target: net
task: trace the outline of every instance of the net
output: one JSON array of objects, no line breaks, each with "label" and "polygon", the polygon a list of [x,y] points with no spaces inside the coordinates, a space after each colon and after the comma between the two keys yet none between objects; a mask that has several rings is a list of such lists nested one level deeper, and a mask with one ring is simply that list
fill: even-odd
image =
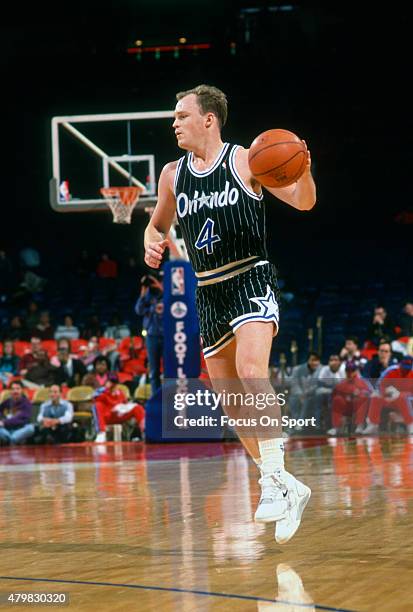
[{"label": "net", "polygon": [[101,188],[100,190],[113,214],[113,223],[130,224],[133,211],[143,190],[142,188],[135,186],[130,186],[126,187],[113,187]]}]

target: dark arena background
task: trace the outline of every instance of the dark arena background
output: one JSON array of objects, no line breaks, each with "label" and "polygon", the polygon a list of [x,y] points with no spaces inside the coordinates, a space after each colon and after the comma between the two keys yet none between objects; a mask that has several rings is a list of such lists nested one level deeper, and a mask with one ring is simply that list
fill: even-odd
[{"label": "dark arena background", "polygon": [[[259,611],[327,610],[408,612],[412,609],[413,411],[413,204],[411,182],[411,110],[408,106],[408,17],[402,6],[351,2],[161,0],[63,1],[52,7],[11,5],[1,21],[2,203],[0,243],[0,608],[67,604],[72,610]],[[144,263],[143,235],[150,216],[140,207],[129,224],[113,224],[110,211],[58,213],[51,208],[52,117],[174,110],[176,93],[205,82],[226,92],[229,113],[222,140],[248,146],[259,133],[271,128],[289,129],[307,141],[318,198],[312,211],[300,212],[265,193],[269,258],[277,268],[280,287],[280,330],[272,345],[269,366],[271,382],[287,399],[282,414],[297,419],[285,429],[286,468],[312,487],[312,496],[295,539],[281,546],[274,539],[273,526],[253,522],[260,495],[259,472],[228,425],[220,429],[218,436],[180,439],[161,428],[168,379],[177,377],[172,361],[174,331],[166,319],[159,351],[161,392],[147,361],[152,350],[143,307],[136,309],[137,300],[150,288],[159,302],[157,315],[173,306],[147,278],[152,272]],[[102,176],[88,166],[88,155],[74,153],[73,140],[66,136],[71,172],[67,187],[99,194]],[[158,133],[146,132],[145,152],[154,153],[156,181],[164,164],[182,155],[175,142],[171,118]],[[120,402],[133,404],[133,414],[102,427],[98,397],[110,376],[122,392]],[[184,350],[192,357],[187,378],[208,386],[208,376],[196,329]],[[53,385],[63,407],[74,406],[70,419],[61,425],[41,422]],[[100,133],[113,155],[128,153],[127,137],[120,152],[103,125]],[[189,270],[173,256],[167,270]],[[184,307],[195,313],[193,295]],[[132,138],[133,154],[140,154],[138,142]]]}]

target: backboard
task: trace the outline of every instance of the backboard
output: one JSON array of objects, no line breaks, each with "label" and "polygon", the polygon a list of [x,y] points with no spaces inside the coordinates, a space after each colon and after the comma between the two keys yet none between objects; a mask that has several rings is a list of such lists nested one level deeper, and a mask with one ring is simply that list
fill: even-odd
[{"label": "backboard", "polygon": [[51,124],[52,148],[52,176],[49,186],[50,206],[57,212],[86,212],[108,210],[107,205],[100,192],[100,187],[137,185],[144,189],[136,208],[142,210],[155,205],[157,188],[156,179],[165,163],[179,157],[172,128],[174,111],[164,111],[79,115],[53,117]]}]

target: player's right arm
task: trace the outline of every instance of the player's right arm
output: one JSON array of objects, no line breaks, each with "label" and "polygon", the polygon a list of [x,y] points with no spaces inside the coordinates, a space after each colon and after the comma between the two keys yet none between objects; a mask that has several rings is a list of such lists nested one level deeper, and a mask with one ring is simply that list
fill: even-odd
[{"label": "player's right arm", "polygon": [[167,237],[171,227],[176,210],[176,201],[173,187],[176,169],[178,161],[174,161],[165,165],[160,176],[158,186],[158,198],[156,206],[145,231],[144,238],[145,257],[144,258],[146,264],[153,268],[159,268],[165,249],[169,244]]}]

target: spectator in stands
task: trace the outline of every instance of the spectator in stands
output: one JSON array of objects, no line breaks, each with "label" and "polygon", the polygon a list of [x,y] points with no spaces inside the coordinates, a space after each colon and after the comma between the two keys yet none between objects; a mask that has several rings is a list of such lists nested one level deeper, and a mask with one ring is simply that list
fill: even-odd
[{"label": "spectator in stands", "polygon": [[413,357],[407,356],[401,360],[400,364],[391,366],[384,371],[378,384],[378,393],[374,394],[370,401],[368,413],[367,425],[363,432],[365,434],[378,434],[383,409],[387,408],[393,411],[399,412],[402,416],[407,428],[409,435],[413,434],[413,414],[410,407],[410,400],[413,395]]},{"label": "spectator in stands", "polygon": [[127,398],[121,390],[117,388],[118,376],[114,373],[110,374],[105,386],[102,390],[98,390],[95,403],[95,410],[98,433],[95,440],[97,442],[106,442],[106,426],[109,424],[119,424],[131,419],[135,419],[137,429],[136,434],[137,439],[143,436],[145,413],[144,408],[139,404],[131,402],[127,402]]},{"label": "spectator in stands", "polygon": [[53,355],[50,360],[52,364],[56,367],[60,366],[59,352],[59,348],[63,349],[67,349],[68,356],[77,360],[78,358],[77,354],[72,352],[72,348],[70,339],[66,338],[62,338],[56,342],[57,346],[56,348],[57,352],[56,355]]},{"label": "spectator in stands", "polygon": [[40,426],[40,430],[35,440],[40,443],[51,443],[49,444],[64,443],[70,441],[71,433],[71,424],[73,420],[73,405],[69,401],[62,399],[60,386],[55,384],[50,387],[50,399],[41,404],[37,420]]},{"label": "spectator in stands", "polygon": [[49,386],[55,382],[55,374],[56,368],[51,364],[47,352],[41,348],[37,352],[37,362],[32,365],[27,372],[23,380],[24,385],[30,388],[36,388],[44,386]]},{"label": "spectator in stands", "polygon": [[399,336],[402,337],[413,337],[413,300],[407,300],[404,304],[403,309],[403,313],[400,319],[400,328],[401,328]]},{"label": "spectator in stands", "polygon": [[1,335],[3,340],[8,339],[15,341],[26,341],[28,337],[28,332],[26,327],[20,316],[14,315],[10,321],[9,326],[4,328]]},{"label": "spectator in stands", "polygon": [[81,337],[87,340],[89,340],[95,337],[99,338],[103,335],[101,324],[99,318],[97,314],[93,314],[89,316],[89,317],[81,333]]},{"label": "spectator in stands", "polygon": [[346,379],[338,383],[335,387],[332,393],[332,423],[333,427],[327,431],[328,435],[333,436],[337,435],[344,424],[344,417],[352,417],[354,414],[356,427],[355,433],[362,434],[369,404],[369,398],[372,391],[371,385],[364,379],[360,377],[358,364],[355,362],[347,361],[345,367]]},{"label": "spectator in stands", "polygon": [[322,366],[318,375],[318,385],[316,391],[316,400],[315,404],[316,414],[314,414],[317,423],[319,423],[321,415],[324,412],[328,419],[331,412],[328,408],[330,407],[330,401],[333,390],[338,382],[342,381],[346,376],[345,369],[345,363],[340,362],[340,357],[336,354],[332,354],[329,358],[328,365]]},{"label": "spectator in stands", "polygon": [[50,319],[50,315],[48,311],[44,311],[40,313],[39,322],[31,332],[31,335],[35,335],[42,340],[49,340],[54,339],[54,328],[51,323]]},{"label": "spectator in stands", "polygon": [[29,369],[38,363],[38,357],[39,353],[42,349],[41,343],[41,339],[37,336],[32,336],[31,341],[31,347],[30,351],[24,354],[21,358],[19,368],[20,366],[20,370],[19,374],[24,377],[27,373]]},{"label": "spectator in stands", "polygon": [[98,278],[105,279],[113,279],[117,278],[118,274],[118,266],[116,261],[112,260],[107,253],[103,253],[99,262],[97,266],[96,273]]},{"label": "spectator in stands", "polygon": [[378,346],[380,339],[384,336],[388,337],[390,341],[395,335],[395,325],[389,316],[386,310],[383,306],[377,306],[374,310],[373,320],[367,331],[367,339],[375,345]]},{"label": "spectator in stands", "polygon": [[23,387],[21,381],[14,381],[11,385],[11,396],[0,404],[0,440],[4,443],[12,445],[22,443],[34,434],[35,429],[31,422],[32,414],[32,404],[23,393]]},{"label": "spectator in stands", "polygon": [[[292,418],[305,418],[311,416],[313,411],[318,378],[321,368],[320,358],[318,354],[311,351],[305,363],[298,365],[293,368],[290,380],[289,408]],[[297,426],[297,431],[301,430],[301,427]],[[321,424],[317,422],[318,428]]]},{"label": "spectator in stands", "polygon": [[103,348],[99,348],[99,340],[96,336],[90,338],[85,351],[81,359],[88,371],[92,371],[93,369],[95,358],[102,355],[108,357],[110,365],[110,369],[115,371],[119,369],[119,353],[116,349],[116,343],[112,344]]},{"label": "spectator in stands", "polygon": [[74,325],[71,315],[66,315],[64,318],[64,324],[58,326],[53,337],[57,340],[63,338],[74,339],[78,339],[80,334],[78,327]]},{"label": "spectator in stands", "polygon": [[116,340],[122,340],[123,338],[131,336],[131,330],[126,324],[121,322],[119,314],[115,313],[112,317],[109,326],[105,329],[104,336],[106,338],[112,338]]},{"label": "spectator in stands", "polygon": [[341,350],[339,355],[341,360],[345,362],[347,361],[356,362],[360,365],[360,368],[363,368],[367,361],[366,359],[362,357],[359,347],[359,339],[355,336],[348,336],[345,340],[345,345]]},{"label": "spectator in stands", "polygon": [[135,311],[137,315],[143,317],[143,328],[146,332],[145,340],[148,356],[149,373],[152,395],[161,387],[161,360],[163,352],[163,284],[160,275],[159,279],[152,275],[147,275],[141,278],[141,284],[140,295],[135,306]]},{"label": "spectator in stands", "polygon": [[[378,379],[381,375],[388,367],[397,363],[397,358],[393,357],[391,345],[388,341],[383,341],[379,343],[378,354],[368,361],[363,371],[363,377],[371,379]],[[372,380],[372,384],[374,384],[374,380]]]},{"label": "spectator in stands", "polygon": [[58,341],[57,348],[57,358],[54,362],[56,366],[54,374],[54,380],[59,385],[67,385],[68,387],[72,387],[80,385],[83,378],[86,373],[86,368],[82,361],[72,356],[71,351],[70,342],[67,338],[63,338]]},{"label": "spectator in stands", "polygon": [[3,344],[3,354],[0,358],[0,381],[7,385],[12,377],[17,375],[19,371],[19,358],[14,352],[14,343],[10,340],[6,340]]},{"label": "spectator in stands", "polygon": [[102,355],[99,355],[95,358],[92,371],[85,374],[82,380],[82,384],[85,385],[90,386],[96,389],[104,387],[109,377],[110,365],[109,361],[107,357]]},{"label": "spectator in stands", "polygon": [[96,336],[92,336],[89,340],[85,351],[81,358],[82,361],[88,371],[92,371],[94,362],[97,357],[103,355],[99,348],[99,341]]},{"label": "spectator in stands", "polygon": [[27,310],[27,314],[25,318],[27,329],[31,330],[35,329],[39,322],[39,313],[38,306],[36,302],[32,300],[29,304]]}]

